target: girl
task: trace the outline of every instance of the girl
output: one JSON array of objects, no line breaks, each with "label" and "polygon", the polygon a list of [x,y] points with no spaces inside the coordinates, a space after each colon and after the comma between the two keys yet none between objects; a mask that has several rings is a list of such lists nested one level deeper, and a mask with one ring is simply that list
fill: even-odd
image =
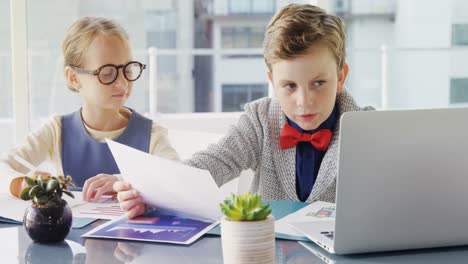
[{"label": "girl", "polygon": [[[9,151],[0,161],[3,186],[10,186],[11,194],[18,196],[24,184],[21,176],[27,174],[29,170],[16,161],[14,157],[19,156],[36,166],[45,161],[50,161],[58,174],[71,175],[75,184],[79,187],[83,187],[83,200],[97,200],[101,195],[113,192],[112,186],[117,180],[118,168],[104,140],[108,138],[146,152],[170,159],[178,159],[178,155],[168,141],[166,129],[159,126],[133,110],[124,106],[132,91],[134,81],[140,78],[146,66],[138,61],[133,60],[128,36],[124,29],[114,21],[105,18],[85,17],[75,22],[67,31],[62,46],[64,61],[64,73],[68,88],[82,97],[82,107],[74,112],[63,116],[54,115],[50,121],[29,135],[23,144]],[[36,175],[43,172],[31,172]]]}]

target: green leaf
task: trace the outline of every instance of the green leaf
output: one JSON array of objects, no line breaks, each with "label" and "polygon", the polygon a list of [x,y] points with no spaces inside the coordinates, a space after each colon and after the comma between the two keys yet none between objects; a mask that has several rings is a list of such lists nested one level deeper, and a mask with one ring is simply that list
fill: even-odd
[{"label": "green leaf", "polygon": [[55,179],[52,179],[47,182],[46,190],[48,193],[52,193],[55,189],[56,190],[60,188],[59,182]]},{"label": "green leaf", "polygon": [[32,187],[31,187],[29,192],[29,196],[30,198],[34,198],[34,197],[39,195],[39,194],[43,193],[43,189],[40,186],[36,185]]},{"label": "green leaf", "polygon": [[230,199],[226,199],[219,205],[222,212],[226,215],[228,219],[235,221],[245,221],[243,220],[251,221],[262,220],[266,218],[271,212],[268,202],[262,206],[261,195],[248,192],[242,195],[237,195],[231,194]]},{"label": "green leaf", "polygon": [[31,188],[32,187],[27,186],[29,187],[24,188],[21,192],[20,194],[20,198],[23,200],[29,200],[32,198],[29,196],[29,192]]},{"label": "green leaf", "polygon": [[48,199],[52,198],[47,195],[43,195],[39,196],[35,196],[33,199],[33,201],[37,204],[45,204],[50,200]]},{"label": "green leaf", "polygon": [[71,197],[71,198],[75,198],[74,194],[68,191],[64,190],[63,189],[63,193],[64,193]]},{"label": "green leaf", "polygon": [[36,179],[38,185],[43,186],[43,179],[42,175],[38,175],[37,177],[37,181]]},{"label": "green leaf", "polygon": [[27,185],[32,187],[32,186],[36,185],[36,182],[32,178],[25,176],[24,179],[27,184]]}]

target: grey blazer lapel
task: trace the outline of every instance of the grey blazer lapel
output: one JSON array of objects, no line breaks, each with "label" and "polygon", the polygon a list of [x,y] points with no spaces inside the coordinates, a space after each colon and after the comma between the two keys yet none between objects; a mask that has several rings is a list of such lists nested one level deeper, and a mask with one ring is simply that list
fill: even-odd
[{"label": "grey blazer lapel", "polygon": [[339,138],[339,129],[335,128],[333,137],[321,163],[317,177],[311,193],[307,200],[309,202],[315,201],[319,199],[320,195],[327,190],[330,184],[334,184],[334,180],[336,179],[338,172],[337,162],[338,158]]},{"label": "grey blazer lapel", "polygon": [[279,104],[276,99],[272,99],[272,104],[270,116],[272,132],[272,148],[275,170],[281,184],[282,188],[289,200],[299,200],[296,191],[296,172],[295,168],[296,164],[295,158],[296,148],[291,148],[284,150],[281,149],[280,144],[280,135],[283,127],[286,121],[285,115],[281,110]]}]

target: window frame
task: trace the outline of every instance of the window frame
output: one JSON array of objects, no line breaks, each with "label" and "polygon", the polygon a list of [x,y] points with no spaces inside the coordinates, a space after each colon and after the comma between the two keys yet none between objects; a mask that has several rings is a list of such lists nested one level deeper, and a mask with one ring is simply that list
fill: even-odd
[{"label": "window frame", "polygon": [[26,137],[30,130],[30,108],[28,80],[28,57],[27,18],[27,0],[10,0],[10,23],[11,31],[12,73],[13,105],[13,115],[15,126],[15,143],[18,143]]}]

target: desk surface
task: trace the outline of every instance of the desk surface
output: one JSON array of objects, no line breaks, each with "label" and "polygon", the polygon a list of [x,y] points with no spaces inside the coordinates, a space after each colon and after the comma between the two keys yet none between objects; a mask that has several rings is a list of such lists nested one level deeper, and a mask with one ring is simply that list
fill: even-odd
[{"label": "desk surface", "polygon": [[[23,227],[18,225],[0,224],[0,248],[2,263],[75,263],[85,263],[89,264],[98,263],[206,263],[223,263],[222,258],[221,240],[219,236],[204,236],[196,242],[189,246],[182,246],[178,245],[90,239],[85,240],[79,236],[104,221],[100,220],[83,229],[72,229],[65,242],[61,244],[49,245],[35,244],[26,234]],[[276,240],[276,263],[468,263],[468,247],[457,247],[372,254],[367,254],[344,256],[334,256],[325,252],[313,244],[310,244],[316,252],[311,252],[295,241]]]}]

